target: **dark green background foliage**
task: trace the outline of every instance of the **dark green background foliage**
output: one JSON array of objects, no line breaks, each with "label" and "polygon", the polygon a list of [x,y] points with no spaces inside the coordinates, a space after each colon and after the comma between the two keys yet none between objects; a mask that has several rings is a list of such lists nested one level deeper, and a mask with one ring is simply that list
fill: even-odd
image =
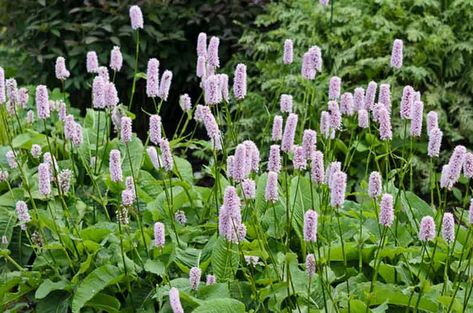
[{"label": "dark green background foliage", "polygon": [[[267,111],[276,112],[279,106],[277,102],[281,93],[292,94],[300,112],[306,96],[315,94],[315,109],[326,110],[329,77],[336,75],[342,78],[342,91],[353,91],[356,86],[366,87],[369,81],[373,80],[379,83],[387,82],[391,84],[393,104],[398,109],[403,86],[409,84],[421,92],[425,107],[424,112],[435,110],[439,113],[440,126],[444,132],[443,152],[450,155],[450,147],[460,143],[470,146],[473,141],[473,125],[470,121],[473,117],[473,39],[471,35],[473,24],[468,22],[473,19],[473,1],[418,1],[412,0],[392,1],[388,0],[334,1],[332,27],[330,22],[331,6],[324,7],[312,0],[274,2],[267,6],[267,10],[257,18],[254,27],[246,31],[240,41],[244,49],[235,59],[249,64],[250,87],[252,91],[244,104],[250,118],[241,121],[248,134],[258,134],[260,140],[269,140],[266,133],[259,132],[259,126],[266,121],[265,115]],[[303,53],[312,45],[321,46],[324,62],[323,69],[314,82],[307,83],[300,77],[300,66]],[[404,64],[400,71],[394,72],[389,66],[392,44],[395,37],[404,40]],[[288,38],[294,39],[294,63],[289,67],[282,62],[283,41]],[[415,163],[420,172],[428,172],[428,162],[417,159]],[[319,129],[318,121],[313,121],[312,128]],[[401,131],[400,125],[394,125],[394,131]]]},{"label": "dark green background foliage", "polygon": [[[0,60],[7,72],[7,77],[16,76],[20,84],[46,84],[50,87],[60,87],[60,82],[55,78],[54,69],[56,56],[66,56],[67,65],[71,72],[71,78],[66,81],[66,88],[71,94],[71,103],[83,109],[89,105],[91,75],[86,72],[85,61],[87,51],[94,50],[98,53],[100,64],[108,65],[110,52],[114,45],[120,46],[124,59],[124,66],[116,79],[121,101],[127,104],[133,73],[135,46],[135,38],[130,25],[128,12],[130,5],[137,4],[142,8],[145,22],[145,27],[140,36],[141,48],[139,59],[139,71],[145,72],[148,59],[154,57],[160,60],[160,70],[169,69],[173,72],[173,80],[170,105],[164,108],[164,115],[174,117],[181,112],[176,105],[179,93],[187,92],[193,95],[197,93],[194,86],[198,86],[194,72],[196,60],[195,51],[196,38],[199,32],[204,31],[221,39],[220,52],[221,62],[225,63],[231,56],[233,47],[241,35],[243,24],[253,21],[255,16],[261,9],[261,5],[248,1],[214,0],[210,1],[200,0],[187,1],[181,0],[163,1],[65,1],[27,0],[11,1],[1,0],[0,22],[7,28],[1,35],[2,42],[10,48],[0,52]],[[139,80],[134,103],[146,108],[146,98],[144,94],[144,80]]]}]

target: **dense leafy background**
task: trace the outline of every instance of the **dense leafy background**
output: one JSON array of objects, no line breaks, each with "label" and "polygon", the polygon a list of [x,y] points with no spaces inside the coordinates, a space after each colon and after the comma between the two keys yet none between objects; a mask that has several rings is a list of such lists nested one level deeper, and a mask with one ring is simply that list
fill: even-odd
[{"label": "dense leafy background", "polygon": [[[275,110],[280,93],[290,93],[301,107],[306,95],[315,94],[315,109],[320,110],[326,102],[328,80],[333,74],[342,77],[344,91],[352,91],[359,86],[366,87],[369,81],[373,80],[379,83],[387,82],[391,84],[394,102],[399,100],[404,85],[411,85],[422,93],[426,111],[434,110],[439,113],[445,136],[445,151],[459,142],[469,146],[473,145],[473,106],[473,58],[472,23],[466,22],[473,18],[473,3],[466,1],[415,1],[411,0],[393,1],[386,0],[366,1],[334,1],[332,23],[330,6],[324,7],[312,0],[280,1],[268,5],[266,12],[259,15],[254,26],[246,31],[240,41],[244,50],[235,60],[247,59],[249,66],[252,92],[244,103],[247,114],[240,122],[245,136],[265,140],[266,133],[260,131],[260,125],[264,124],[267,110]],[[311,45],[319,45],[323,50],[324,67],[314,84],[304,84],[299,74],[302,55]],[[392,43],[396,37],[405,41],[405,62],[401,70],[395,73],[388,67]],[[286,38],[294,39],[296,66],[287,68],[282,62],[282,45]],[[426,177],[428,162],[424,159],[415,159],[419,177]],[[427,184],[425,180],[419,186],[424,193]]]},{"label": "dense leafy background", "polygon": [[[114,40],[118,39],[128,68],[119,80],[120,95],[126,97],[130,89],[130,60],[134,47],[128,20],[127,1],[87,2],[79,9],[63,8],[71,2],[20,1],[4,3],[2,16],[9,30],[2,34],[14,44],[0,51],[7,65],[7,76],[17,76],[21,84],[47,82],[50,87],[59,87],[53,75],[53,59],[63,53],[74,64],[68,86],[71,98],[56,89],[50,90],[51,100],[66,99],[68,110],[83,127],[84,142],[76,148],[63,140],[64,126],[55,113],[44,123],[25,124],[25,110],[18,111],[19,117],[0,120],[8,127],[12,140],[0,148],[0,169],[9,171],[9,181],[0,183],[0,233],[9,242],[0,246],[0,307],[7,312],[171,312],[168,296],[170,285],[179,288],[185,312],[299,312],[392,312],[403,312],[416,306],[423,312],[442,312],[452,303],[452,313],[473,311],[471,275],[472,271],[472,228],[464,209],[470,199],[470,180],[463,176],[452,192],[436,193],[431,201],[428,180],[432,174],[426,158],[426,135],[415,141],[413,161],[404,154],[410,140],[403,135],[397,104],[403,84],[411,84],[422,93],[426,111],[434,109],[441,113],[440,125],[447,138],[441,158],[434,160],[435,173],[451,154],[450,145],[471,142],[471,35],[471,3],[462,1],[335,1],[332,27],[329,8],[310,0],[273,2],[241,39],[242,52],[233,56],[223,71],[231,73],[236,63],[248,64],[251,91],[243,102],[230,99],[229,107],[237,124],[233,130],[232,117],[221,111],[217,116],[227,150],[214,159],[210,142],[195,137],[171,139],[175,165],[171,173],[154,168],[145,150],[149,143],[135,135],[127,148],[114,133],[105,145],[103,120],[98,126],[98,115],[74,90],[90,95],[83,62],[88,46],[99,51],[105,64]],[[369,131],[359,129],[354,118],[344,117],[343,128],[332,141],[319,136],[317,147],[326,154],[325,165],[337,158],[348,175],[347,199],[340,209],[330,208],[328,186],[311,184],[309,171],[294,172],[290,154],[285,156],[285,165],[279,179],[280,200],[273,206],[264,200],[269,129],[282,92],[295,95],[295,111],[306,118],[298,129],[296,143],[300,143],[303,127],[319,128],[320,111],[326,108],[327,80],[334,74],[342,76],[344,92],[371,80],[391,82],[395,107],[393,113],[394,138],[387,154],[386,145],[377,138],[376,123]],[[208,33],[235,40],[242,26],[233,32],[227,29],[225,14],[215,17],[216,11],[251,19],[251,3],[225,1],[193,6],[185,2],[141,2],[146,22],[140,63],[156,54],[176,75],[174,95],[199,88],[194,75],[196,26],[205,21]],[[242,139],[255,139],[262,154],[261,172],[250,175],[256,183],[256,199],[242,202],[242,216],[248,230],[246,238],[237,246],[218,236],[217,212],[222,202],[222,191],[231,184],[224,159]],[[63,197],[54,186],[50,200],[38,194],[38,160],[31,157],[30,148],[34,143],[55,153],[60,169],[75,170],[73,189]],[[124,176],[131,175],[134,167],[139,201],[129,208],[130,225],[118,224],[117,214],[125,184],[110,182],[108,154],[112,148],[121,150]],[[367,172],[382,171],[385,191],[395,196],[395,225],[388,231],[384,248],[380,249],[382,230],[377,221],[378,202],[367,197]],[[440,236],[424,246],[417,238],[419,220],[426,215],[435,216],[438,228],[444,210],[455,214],[457,240],[450,245]],[[325,68],[313,83],[300,79],[300,54],[315,43],[322,48]],[[310,245],[302,239],[303,213],[312,208],[319,212],[318,244]],[[387,66],[393,38],[405,40],[405,66],[396,74]],[[216,274],[217,284],[193,290],[189,287],[188,272],[195,265],[205,274]],[[27,200],[32,219],[24,232],[19,227],[14,205],[18,200]],[[282,44],[287,37],[295,40],[297,61],[288,67],[281,64]],[[158,220],[166,225],[166,244],[162,250],[153,245],[153,224]],[[317,272],[312,281],[306,277],[304,260],[308,251],[316,254]],[[19,169],[10,169],[4,155],[10,148],[18,152]],[[244,255],[258,256],[261,262],[253,268],[244,262]],[[179,209],[187,215],[186,225],[176,224],[174,214]],[[95,174],[89,160],[96,154],[103,167]],[[415,181],[400,180],[401,173],[408,176],[411,163],[415,170]],[[221,46],[222,60],[230,58],[230,45]],[[377,267],[379,276],[370,293],[370,285]],[[203,159],[201,163],[189,162],[191,154]],[[174,98],[164,108],[177,106]],[[33,233],[43,238],[29,242]],[[32,96],[27,109],[35,109]],[[134,124],[147,115],[138,114]],[[1,105],[2,119],[8,115]],[[25,22],[20,16],[33,16]],[[279,274],[291,272],[292,278]]]},{"label": "dense leafy background", "polygon": [[[135,44],[135,38],[129,23],[128,9],[133,4],[139,4],[143,9],[146,27],[141,34],[139,72],[145,72],[148,59],[155,57],[159,59],[161,70],[170,69],[174,74],[169,106],[163,108],[165,118],[171,122],[167,124],[171,133],[181,114],[177,104],[179,94],[188,93],[195,99],[199,94],[194,73],[196,61],[195,50],[196,39],[199,32],[204,31],[211,35],[218,35],[220,39],[220,57],[223,65],[231,58],[233,49],[243,30],[243,25],[251,23],[257,13],[261,11],[264,2],[219,0],[205,1],[200,0],[186,1],[181,0],[153,1],[66,1],[60,0],[44,1],[21,0],[15,1],[0,1],[0,23],[5,27],[0,38],[6,47],[0,50],[0,61],[5,67],[7,77],[16,77],[21,84],[47,84],[50,88],[61,87],[53,72],[56,56],[65,56],[72,77],[66,81],[66,87],[74,106],[79,107],[85,114],[85,108],[90,106],[90,94],[89,90],[92,77],[86,72],[85,59],[87,51],[94,50],[98,53],[100,64],[109,65],[110,52],[114,45],[120,46],[124,59],[124,65],[116,80],[120,98],[123,103],[128,104],[130,79],[133,75]],[[140,107],[149,111],[152,105],[145,97],[145,81],[139,80],[134,102],[136,111],[141,113]],[[145,136],[144,121],[139,113],[137,124],[140,135]]]}]

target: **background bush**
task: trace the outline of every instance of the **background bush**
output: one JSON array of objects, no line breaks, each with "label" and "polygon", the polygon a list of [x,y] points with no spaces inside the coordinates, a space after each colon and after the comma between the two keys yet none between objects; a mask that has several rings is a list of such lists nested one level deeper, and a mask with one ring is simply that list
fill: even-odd
[{"label": "background bush", "polygon": [[[281,93],[292,94],[300,110],[306,95],[315,95],[315,109],[321,110],[327,101],[328,81],[333,74],[342,78],[343,90],[352,92],[356,86],[366,87],[369,81],[374,80],[379,84],[385,82],[391,83],[392,99],[399,99],[405,85],[410,84],[417,90],[421,91],[426,113],[431,110],[438,111],[444,136],[443,152],[449,154],[451,146],[460,143],[470,146],[473,142],[473,106],[473,41],[471,35],[473,24],[464,22],[473,19],[473,3],[466,1],[422,1],[404,0],[400,1],[378,0],[347,1],[343,0],[330,1],[334,4],[332,18],[330,5],[326,7],[319,5],[318,1],[301,0],[297,1],[280,1],[269,4],[266,11],[258,16],[253,27],[248,28],[240,40],[243,50],[235,59],[251,65],[249,78],[254,78],[249,85],[253,91],[243,103],[245,111],[251,112],[240,122],[245,136],[258,136],[261,141],[267,134],[260,131],[260,125],[266,123],[266,112],[279,106],[275,102]],[[308,85],[300,76],[300,66],[303,53],[312,45],[317,45],[321,48],[324,61],[323,69],[314,82]],[[393,72],[389,65],[392,43],[396,37],[404,40],[405,64],[399,72]],[[294,40],[296,66],[292,65],[290,72],[282,61],[282,46],[287,37]],[[415,164],[420,178],[427,178],[428,161],[416,159]],[[427,183],[418,185],[426,192]],[[318,120],[312,127],[318,130]]]},{"label": "background bush", "polygon": [[[108,65],[111,50],[115,45],[120,46],[124,61],[124,65],[116,80],[117,89],[122,91],[119,96],[123,103],[128,103],[129,91],[128,85],[133,75],[135,42],[129,22],[128,9],[133,4],[140,5],[143,11],[146,27],[140,37],[141,44],[139,62],[139,71],[145,72],[148,59],[154,57],[159,58],[161,71],[169,68],[173,73],[173,83],[169,101],[172,105],[163,107],[163,115],[168,121],[167,125],[172,129],[179,118],[180,110],[176,104],[180,92],[188,92],[195,99],[200,92],[196,87],[195,66],[196,61],[195,50],[196,39],[199,32],[204,31],[211,35],[218,35],[221,41],[220,48],[220,57],[223,64],[231,57],[232,50],[242,32],[242,24],[250,23],[263,6],[250,1],[213,0],[209,1],[200,0],[186,1],[179,0],[163,1],[69,1],[21,0],[12,2],[3,0],[0,6],[0,21],[5,28],[0,38],[9,48],[0,50],[0,62],[5,65],[6,77],[16,77],[20,84],[47,84],[49,88],[60,87],[60,82],[55,78],[54,69],[56,56],[65,56],[72,77],[66,81],[66,89],[70,94],[73,105],[81,108],[83,113],[86,107],[90,107],[90,86],[92,75],[86,72],[85,61],[87,51],[96,50],[101,64]],[[147,109],[144,80],[139,80],[134,100],[136,112],[141,112],[140,108]],[[137,125],[145,121],[138,116]],[[139,126],[140,134],[145,130]]]}]

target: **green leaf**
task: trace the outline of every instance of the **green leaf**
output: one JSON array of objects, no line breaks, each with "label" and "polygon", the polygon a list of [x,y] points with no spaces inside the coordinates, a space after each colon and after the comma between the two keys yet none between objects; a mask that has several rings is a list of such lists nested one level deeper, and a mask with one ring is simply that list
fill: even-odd
[{"label": "green leaf", "polygon": [[245,313],[245,305],[241,302],[234,299],[226,298],[228,299],[216,299],[205,301],[194,310],[193,313]]},{"label": "green leaf", "polygon": [[144,266],[145,270],[151,273],[155,274],[159,276],[163,276],[165,273],[165,264],[162,262],[158,260],[154,260],[148,259],[145,264]]},{"label": "green leaf", "polygon": [[238,247],[237,245],[226,241],[223,237],[219,237],[215,243],[211,258],[211,263],[218,281],[224,281],[228,279],[232,279],[238,267],[239,262]]},{"label": "green leaf", "polygon": [[[122,158],[122,167],[124,175],[131,176],[132,173],[130,165],[130,157],[131,161],[133,171],[136,176],[139,172],[141,166],[143,158],[143,153],[144,149],[141,140],[134,135],[132,139],[129,143],[128,141],[127,147],[124,145],[120,145],[121,154]],[[130,156],[128,154],[129,151]]]},{"label": "green leaf", "polygon": [[68,286],[69,286],[69,282],[61,280],[62,281],[54,282],[49,279],[46,279],[38,288],[36,291],[35,296],[36,299],[42,299],[46,297],[50,292],[57,290],[64,290],[69,289]]},{"label": "green leaf", "polygon": [[186,160],[182,158],[178,157],[174,157],[175,166],[174,171],[179,173],[183,180],[187,181],[191,183],[193,182],[194,176],[191,164]]},{"label": "green leaf", "polygon": [[107,312],[120,312],[120,308],[121,304],[120,304],[119,300],[112,296],[103,293],[99,293],[85,305],[88,307],[92,307],[98,310],[103,310]]},{"label": "green leaf", "polygon": [[123,276],[121,272],[118,267],[110,265],[105,265],[95,269],[93,272],[92,272],[81,282],[76,291],[73,298],[72,305],[72,313],[79,313],[82,307],[90,300],[101,291],[108,286],[116,283],[120,281]]}]

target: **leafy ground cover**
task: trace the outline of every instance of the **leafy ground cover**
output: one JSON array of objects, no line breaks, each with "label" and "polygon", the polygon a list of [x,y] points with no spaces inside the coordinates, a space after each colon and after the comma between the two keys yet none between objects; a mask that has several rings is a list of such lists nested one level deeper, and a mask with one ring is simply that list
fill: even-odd
[{"label": "leafy ground cover", "polygon": [[[346,86],[339,76],[327,77],[323,56],[328,51],[310,42],[300,43],[287,38],[279,42],[280,75],[291,82],[291,88],[274,96],[258,120],[261,140],[241,139],[246,130],[239,121],[250,118],[254,112],[244,109],[255,95],[247,93],[250,69],[240,62],[229,76],[220,69],[219,38],[198,34],[196,72],[202,92],[198,99],[191,100],[184,90],[178,103],[167,102],[173,74],[155,59],[147,60],[147,70],[136,67],[129,83],[130,101],[122,104],[113,80],[121,74],[123,58],[119,50],[111,54],[110,67],[100,66],[93,52],[83,56],[87,69],[94,77],[89,90],[93,99],[83,118],[70,105],[65,82],[71,77],[65,58],[57,56],[54,74],[64,88],[50,90],[44,85],[20,87],[0,70],[0,113],[5,145],[0,147],[0,200],[1,270],[0,302],[5,312],[442,312],[468,312],[472,310],[472,241],[473,207],[470,203],[470,179],[473,175],[473,154],[461,145],[443,153],[448,155],[445,162],[439,159],[443,136],[438,114],[424,108],[424,95],[409,85],[370,81],[368,85]],[[387,60],[384,71],[398,73],[409,65],[408,44],[396,38],[377,56]],[[161,110],[178,105],[184,113],[173,136],[166,135]],[[413,160],[419,155],[428,162],[427,197],[415,195],[420,181],[415,173]],[[130,24],[136,41],[147,26],[139,6],[130,7]],[[151,113],[132,100],[138,78],[145,79]],[[149,122],[149,133],[143,141],[132,130],[136,111]],[[192,154],[202,157],[204,164],[191,164],[187,157]],[[206,131],[205,139],[195,137],[196,127]]]}]

